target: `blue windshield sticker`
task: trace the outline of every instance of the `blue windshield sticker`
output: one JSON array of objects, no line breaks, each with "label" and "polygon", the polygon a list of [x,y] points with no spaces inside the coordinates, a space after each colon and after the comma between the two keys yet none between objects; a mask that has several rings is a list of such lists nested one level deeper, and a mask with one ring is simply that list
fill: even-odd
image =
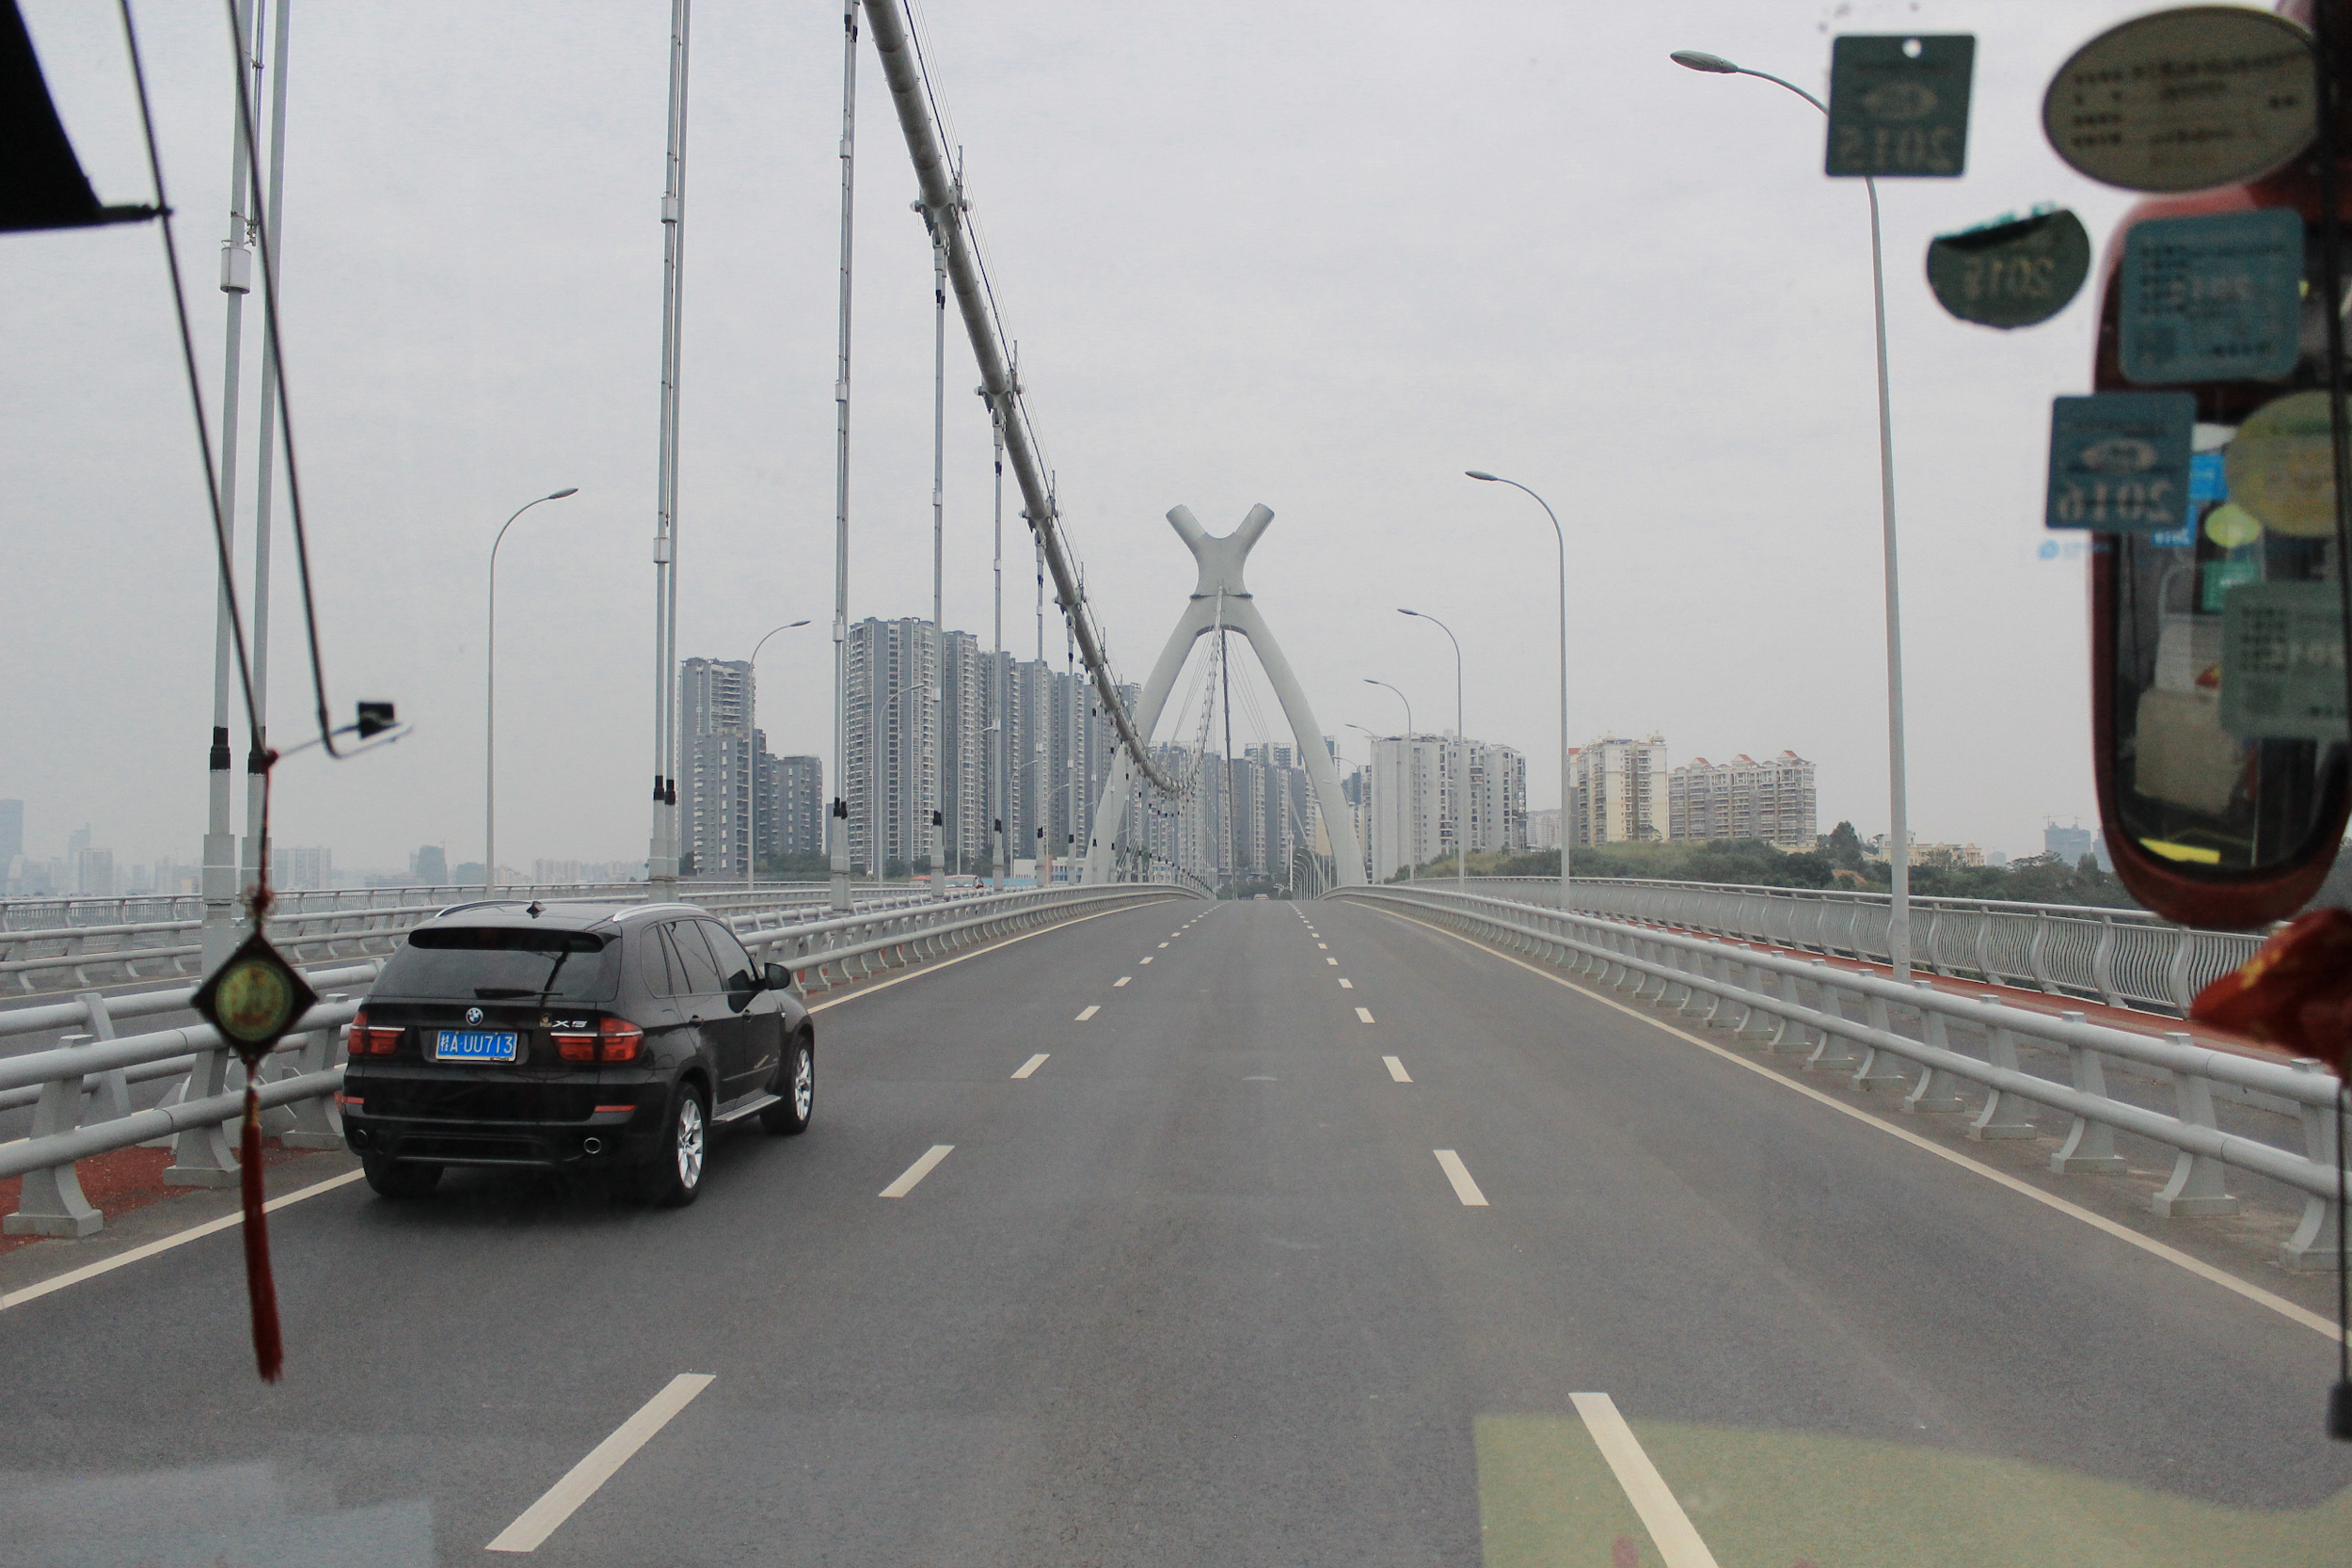
[{"label": "blue windshield sticker", "polygon": [[2303,244],[2303,221],[2293,209],[2280,209],[2153,220],[2135,226],[2126,235],[2120,292],[2119,347],[2122,372],[2128,380],[2145,385],[2281,377],[2293,370],[2299,355]]},{"label": "blue windshield sticker", "polygon": [[2161,534],[2184,529],[2191,519],[2189,493],[2195,400],[2191,394],[2112,392],[2054,399],[2045,518],[2046,527]]}]

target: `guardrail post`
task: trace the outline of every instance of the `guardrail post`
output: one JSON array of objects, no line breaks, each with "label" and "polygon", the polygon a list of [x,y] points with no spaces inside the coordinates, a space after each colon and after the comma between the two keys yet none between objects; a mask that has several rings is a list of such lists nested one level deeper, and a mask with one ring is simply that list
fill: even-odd
[{"label": "guardrail post", "polygon": [[[1859,1090],[1866,1090],[1883,1085],[1897,1085],[1902,1083],[1901,1071],[1885,1069],[1879,1065],[1883,1052],[1874,1044],[1866,1045],[1859,1064],[1850,1078],[1850,1086]],[[1866,1014],[1868,1026],[1876,1032],[1893,1034],[1888,1005],[1883,997],[1872,993],[1867,999]]]},{"label": "guardrail post", "polygon": [[2107,1006],[2120,1008],[2124,1005],[2115,986],[2112,971],[2113,953],[2116,938],[2116,930],[2112,918],[2103,918],[2100,923],[2099,936],[2092,954],[2091,968],[2093,983]]},{"label": "guardrail post", "polygon": [[[173,1162],[161,1175],[165,1185],[223,1189],[239,1183],[241,1166],[235,1150],[222,1124],[209,1123],[180,1132],[173,1139]],[[183,1101],[202,1100],[229,1092],[229,1069],[232,1057],[224,1047],[198,1051],[196,1060],[177,1093]]]},{"label": "guardrail post", "polygon": [[[2072,1174],[2120,1173],[2128,1170],[2128,1162],[2115,1152],[2112,1127],[2075,1115],[2060,1149],[2050,1156],[2049,1166],[2052,1171]],[[2103,1060],[2098,1052],[2069,1042],[2063,1045],[2070,1059],[2073,1087],[2082,1094],[2103,1100],[2107,1098],[2104,1084]],[[2086,1022],[2086,1015],[2077,1009],[2061,1012],[2062,1020],[2074,1023]]]},{"label": "guardrail post", "polygon": [[[2149,1200],[2151,1211],[2165,1217],[2207,1217],[2239,1212],[2240,1201],[2227,1192],[2225,1168],[2218,1160],[2180,1150],[2167,1185]],[[2176,1114],[2184,1124],[2217,1132],[2209,1080],[2202,1075],[2173,1070]],[[2195,1037],[2184,1032],[2169,1032],[2165,1037],[2172,1044],[2193,1050]]]},{"label": "guardrail post", "polygon": [[[1815,1050],[1803,1065],[1807,1070],[1839,1069],[1852,1067],[1856,1062],[1848,1037],[1834,1028],[1824,1024],[1819,1028],[1821,1038]],[[1814,966],[1821,972],[1817,980],[1820,994],[1820,1011],[1832,1020],[1844,1020],[1842,997],[1834,978],[1837,974],[1825,959],[1817,959]]]},{"label": "guardrail post", "polygon": [[2051,927],[2050,919],[2045,911],[2036,911],[2034,917],[2034,928],[2027,954],[2028,969],[2038,986],[2046,994],[2062,994],[2050,976],[2046,964],[2046,944]]},{"label": "guardrail post", "polygon": [[[280,1109],[292,1113],[289,1123],[278,1134],[282,1146],[289,1148],[339,1149],[345,1147],[333,1095],[323,1095],[294,1102]],[[291,1073],[305,1074],[327,1070],[336,1065],[339,1044],[344,1035],[344,1026],[326,1026],[303,1035],[300,1052]],[[345,993],[329,993],[322,999],[334,1005],[349,1000]]]},{"label": "guardrail post", "polygon": [[[83,1195],[74,1163],[70,1162],[27,1173],[23,1177],[19,1209],[0,1222],[0,1234],[81,1238],[103,1228],[103,1215]],[[66,1073],[44,1083],[34,1111],[29,1137],[39,1139],[71,1132],[78,1126],[84,1093],[82,1073]],[[61,1048],[85,1047],[97,1041],[93,1034],[77,1034],[62,1037]]]},{"label": "guardrail post", "polygon": [[1783,972],[1781,978],[1781,998],[1787,1009],[1777,1018],[1774,1031],[1763,1048],[1767,1053],[1776,1053],[1784,1050],[1793,1053],[1806,1050],[1805,1028],[1796,1015],[1801,1004],[1798,977],[1792,973]]},{"label": "guardrail post", "polygon": [[2194,998],[2194,991],[2189,982],[2191,951],[2197,934],[2185,928],[2171,928],[2173,950],[2167,971],[2167,988],[2169,998],[2182,1017],[2186,1017]]},{"label": "guardrail post", "polygon": [[[2036,1137],[2039,1129],[2022,1114],[2026,1102],[2015,1092],[1991,1088],[1983,1106],[1965,1132],[1969,1139],[1980,1141],[2003,1141]],[[2013,1035],[2006,1025],[1994,1025],[1988,1033],[1988,1057],[1992,1068],[2021,1073]],[[1999,997],[1986,993],[1978,999],[1987,1004],[1998,1004]]]},{"label": "guardrail post", "polygon": [[1741,995],[1741,1012],[1734,1032],[1734,1038],[1743,1042],[1768,1045],[1776,1035],[1772,1015],[1758,1005],[1759,998],[1769,997],[1769,977],[1756,961],[1756,948],[1744,942],[1738,949],[1740,956],[1736,960]]},{"label": "guardrail post", "polygon": [[[1967,1105],[1960,1091],[1958,1081],[1949,1069],[1930,1065],[1923,1067],[1920,1081],[1904,1099],[1902,1110],[1912,1113],[1946,1113],[1965,1111]],[[1921,1010],[1925,1041],[1930,1047],[1950,1050],[1947,1020],[1941,1011],[1923,1006]],[[1914,981],[1915,989],[1933,992],[1933,983],[1923,978]]]},{"label": "guardrail post", "polygon": [[[2288,1272],[2310,1273],[2336,1269],[2342,1245],[2341,1214],[2329,1199],[2308,1193],[2296,1229],[2280,1248],[2280,1262]],[[2325,1169],[2332,1169],[2338,1162],[2336,1117],[2329,1106],[2305,1102],[2299,1106],[2306,1158]],[[2297,1058],[2291,1064],[2296,1070],[2324,1077],[2328,1071],[2324,1063],[2314,1058]]]},{"label": "guardrail post", "polygon": [[[92,1124],[127,1116],[131,1112],[125,1069],[117,1069],[94,1075],[91,1103],[84,1108],[84,1123]],[[83,1004],[94,1040],[105,1041],[118,1037],[104,995],[95,990],[81,992],[77,999]]]}]

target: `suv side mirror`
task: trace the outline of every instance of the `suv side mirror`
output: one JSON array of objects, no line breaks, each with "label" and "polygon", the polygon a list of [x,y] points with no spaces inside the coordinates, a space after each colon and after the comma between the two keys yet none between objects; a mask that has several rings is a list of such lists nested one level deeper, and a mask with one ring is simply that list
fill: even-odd
[{"label": "suv side mirror", "polygon": [[763,972],[766,987],[771,990],[790,991],[794,985],[794,972],[787,966],[771,962],[765,965]]}]

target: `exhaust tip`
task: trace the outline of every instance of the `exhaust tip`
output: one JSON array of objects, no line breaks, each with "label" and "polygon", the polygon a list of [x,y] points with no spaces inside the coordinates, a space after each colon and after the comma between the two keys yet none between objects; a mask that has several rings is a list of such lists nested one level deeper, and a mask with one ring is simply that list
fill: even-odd
[{"label": "exhaust tip", "polygon": [[591,1135],[582,1140],[581,1148],[584,1154],[595,1155],[602,1152],[604,1148],[603,1142],[600,1138]]}]

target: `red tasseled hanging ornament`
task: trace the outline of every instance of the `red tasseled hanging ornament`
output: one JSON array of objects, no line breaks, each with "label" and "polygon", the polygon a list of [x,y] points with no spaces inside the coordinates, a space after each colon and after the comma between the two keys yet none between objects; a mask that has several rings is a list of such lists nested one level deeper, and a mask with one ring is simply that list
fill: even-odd
[{"label": "red tasseled hanging ornament", "polygon": [[258,1061],[248,1060],[240,1151],[246,1272],[250,1304],[252,1334],[260,1376],[266,1382],[278,1382],[282,1372],[282,1341],[269,1253],[263,1191],[262,1151],[258,1090]]}]

